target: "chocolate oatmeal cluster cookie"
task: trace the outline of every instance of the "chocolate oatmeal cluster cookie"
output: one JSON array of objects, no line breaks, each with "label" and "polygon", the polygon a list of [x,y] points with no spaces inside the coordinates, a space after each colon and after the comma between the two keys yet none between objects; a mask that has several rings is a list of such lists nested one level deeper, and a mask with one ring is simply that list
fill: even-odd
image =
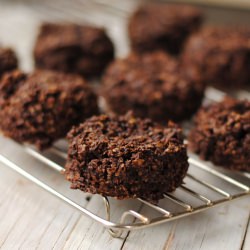
[{"label": "chocolate oatmeal cluster cookie", "polygon": [[136,10],[134,14],[131,16],[128,29],[132,47],[132,49],[138,52],[157,50],[161,49],[173,54],[179,53],[187,37],[193,32],[197,30],[202,22],[203,16],[201,11],[194,7],[184,5],[166,4],[144,4]]},{"label": "chocolate oatmeal cluster cookie", "polygon": [[187,42],[182,57],[183,64],[186,68],[195,67],[200,73],[203,82],[208,85],[213,85],[222,88],[239,88],[247,85],[250,86],[250,30],[241,28],[215,27],[205,27],[200,32],[193,35],[190,38]]},{"label": "chocolate oatmeal cluster cookie", "polygon": [[125,114],[128,110],[132,110],[136,116],[146,118],[148,117],[158,122],[166,122],[170,119],[176,121],[180,121],[191,117],[194,112],[199,108],[203,97],[204,87],[199,81],[198,75],[191,74],[187,74],[180,67],[178,62],[163,52],[158,51],[153,53],[148,53],[141,55],[132,54],[124,59],[118,59],[109,66],[103,77],[103,89],[102,93],[110,110],[118,114]]},{"label": "chocolate oatmeal cluster cookie", "polygon": [[7,72],[11,71],[17,68],[18,62],[15,52],[11,49],[10,48],[6,48],[0,47],[0,79],[4,73]]},{"label": "chocolate oatmeal cluster cookie", "polygon": [[103,29],[95,27],[72,24],[60,24],[45,23],[41,27],[34,50],[34,55],[36,67],[43,69],[51,69],[64,72],[80,74],[86,77],[94,77],[99,76],[107,65],[113,60],[114,54],[114,50],[113,45]]},{"label": "chocolate oatmeal cluster cookie", "polygon": [[0,129],[3,134],[19,142],[35,144],[40,149],[44,149],[50,146],[56,140],[64,136],[70,129],[72,125],[77,124],[81,122],[88,117],[98,112],[96,97],[84,80],[81,77],[48,71],[37,71],[30,75],[25,74],[19,71],[14,71],[5,75],[0,82]]},{"label": "chocolate oatmeal cluster cookie", "polygon": [[139,197],[151,201],[156,202],[163,197],[164,192],[170,192],[176,189],[181,183],[187,171],[188,167],[186,147],[183,143],[181,131],[175,124],[170,122],[165,127],[161,127],[148,119],[136,119],[129,113],[124,116],[110,117],[106,115],[96,116],[87,120],[79,126],[72,129],[68,135],[69,143],[68,157],[65,174],[67,179],[72,183],[71,188],[76,189],[95,194],[114,197],[118,199],[135,198]]},{"label": "chocolate oatmeal cluster cookie", "polygon": [[191,132],[189,138],[191,151],[192,150],[200,155],[203,159],[211,161],[216,164],[233,170],[250,171],[250,102],[246,100],[244,101],[235,100],[227,97],[224,101],[207,106],[200,109],[195,118],[195,127]]}]

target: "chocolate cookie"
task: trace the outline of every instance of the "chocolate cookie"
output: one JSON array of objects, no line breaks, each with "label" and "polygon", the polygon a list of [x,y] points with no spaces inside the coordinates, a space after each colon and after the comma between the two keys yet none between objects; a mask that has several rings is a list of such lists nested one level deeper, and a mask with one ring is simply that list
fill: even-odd
[{"label": "chocolate cookie", "polygon": [[103,95],[110,109],[117,114],[125,114],[129,109],[133,110],[135,115],[143,118],[148,117],[158,122],[165,122],[169,119],[176,121],[187,119],[199,108],[203,97],[204,88],[196,76],[185,74],[185,71],[181,69],[176,60],[162,52],[155,52],[153,53],[140,55],[132,54],[124,59],[118,59],[111,64],[104,75],[103,80]]},{"label": "chocolate cookie", "polygon": [[34,51],[35,64],[37,68],[47,69],[51,69],[64,72],[81,74],[86,77],[95,77],[100,75],[104,69],[112,60],[114,56],[114,49],[112,43],[102,28],[72,24],[57,24],[47,23],[42,25],[37,40]]},{"label": "chocolate cookie", "polygon": [[246,100],[242,101],[226,98],[224,101],[207,106],[200,109],[195,118],[195,127],[191,132],[189,138],[190,149],[201,156],[203,159],[211,161],[217,165],[227,168],[235,170],[247,171],[250,172],[250,102]]},{"label": "chocolate cookie", "polygon": [[132,47],[136,52],[142,52],[162,49],[173,54],[179,53],[187,37],[193,32],[198,29],[202,22],[203,16],[201,11],[194,7],[177,4],[147,4],[138,8],[132,16],[131,16],[128,29]]},{"label": "chocolate cookie", "polygon": [[250,30],[241,28],[211,27],[206,27],[199,32],[191,36],[187,42],[182,56],[182,60],[185,67],[195,68],[199,71],[204,83],[208,85],[213,85],[222,88],[238,88],[246,85],[250,86]]},{"label": "chocolate cookie", "polygon": [[106,115],[96,116],[89,119],[77,127],[75,127],[68,133],[69,144],[68,157],[65,174],[67,179],[72,183],[71,188],[76,189],[95,194],[114,197],[118,199],[137,198],[142,198],[151,201],[156,202],[163,197],[164,192],[170,192],[176,189],[180,185],[187,172],[188,166],[186,147],[183,143],[181,131],[174,123],[170,123],[164,127],[154,124],[150,119],[136,119],[129,113],[124,116],[110,117]]},{"label": "chocolate cookie", "polygon": [[50,146],[56,140],[65,136],[70,129],[72,125],[79,123],[91,115],[96,114],[98,110],[97,105],[96,96],[81,77],[49,71],[37,71],[31,75],[27,75],[19,71],[14,71],[4,75],[0,83],[0,129],[4,135],[8,136],[21,143],[30,143],[35,145],[40,149],[44,149]]},{"label": "chocolate cookie", "polygon": [[7,72],[8,72],[17,68],[18,62],[15,52],[12,49],[8,48],[4,48],[0,47],[0,79],[4,73]]}]

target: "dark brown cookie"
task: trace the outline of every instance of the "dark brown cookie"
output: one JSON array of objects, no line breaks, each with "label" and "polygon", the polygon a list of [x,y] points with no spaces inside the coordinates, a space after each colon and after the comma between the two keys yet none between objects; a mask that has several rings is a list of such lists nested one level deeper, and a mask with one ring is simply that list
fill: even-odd
[{"label": "dark brown cookie", "polygon": [[162,52],[155,52],[153,53],[140,55],[132,54],[124,59],[118,59],[111,64],[104,75],[103,80],[103,94],[110,109],[118,114],[125,114],[129,109],[133,110],[136,116],[146,118],[148,117],[159,122],[166,122],[170,119],[177,121],[183,120],[189,118],[200,106],[203,96],[204,88],[196,78],[195,76],[188,75],[182,70],[174,59]]},{"label": "dark brown cookie", "polygon": [[96,96],[82,78],[77,76],[49,71],[37,71],[31,75],[27,75],[19,71],[14,71],[4,75],[0,83],[0,128],[3,134],[21,143],[30,143],[35,145],[40,149],[44,149],[50,146],[56,140],[65,136],[72,126],[81,122],[88,117],[98,112]]},{"label": "dark brown cookie", "polygon": [[166,4],[147,4],[138,8],[132,16],[131,16],[128,29],[132,47],[136,52],[142,52],[162,49],[173,54],[179,53],[186,39],[193,31],[197,30],[202,22],[203,16],[201,11],[194,7],[184,5]]},{"label": "dark brown cookie", "polygon": [[188,166],[186,147],[183,143],[181,129],[175,124],[171,122],[163,128],[148,119],[143,120],[134,118],[129,112],[127,115],[118,117],[109,117],[105,115],[92,117],[79,126],[74,128],[69,132],[68,137],[70,145],[69,148],[65,174],[67,179],[72,183],[72,188],[95,194],[114,197],[118,199],[135,198],[141,198],[155,202],[163,197],[164,192],[170,192],[174,190],[180,185],[187,172]]},{"label": "dark brown cookie", "polygon": [[195,68],[199,71],[204,83],[208,85],[213,85],[222,88],[238,88],[246,85],[250,86],[250,30],[241,28],[211,27],[205,27],[199,32],[191,36],[187,42],[182,57],[183,64],[187,68]]},{"label": "dark brown cookie", "polygon": [[51,69],[64,72],[75,73],[88,77],[94,77],[99,76],[107,65],[113,60],[114,54],[114,50],[113,45],[103,29],[95,27],[72,24],[57,24],[47,23],[42,25],[37,40],[34,51],[34,55],[36,67],[44,69]]},{"label": "dark brown cookie", "polygon": [[12,49],[8,48],[4,48],[0,47],[0,78],[6,72],[8,72],[17,68],[18,64],[18,61],[15,53]]},{"label": "dark brown cookie", "polygon": [[250,171],[250,102],[246,100],[242,101],[226,98],[224,101],[206,106],[200,109],[195,118],[195,127],[191,132],[189,137],[190,149],[201,156],[203,159],[213,161],[216,165],[235,170]]}]

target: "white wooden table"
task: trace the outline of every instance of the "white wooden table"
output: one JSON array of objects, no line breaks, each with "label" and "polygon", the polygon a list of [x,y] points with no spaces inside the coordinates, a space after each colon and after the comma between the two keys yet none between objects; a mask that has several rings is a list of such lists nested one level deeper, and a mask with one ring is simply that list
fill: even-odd
[{"label": "white wooden table", "polygon": [[[130,232],[125,239],[112,238],[102,226],[83,216],[75,210],[52,196],[0,163],[0,249],[140,249],[212,249],[219,249],[234,250],[239,249],[250,250],[250,197],[234,201],[226,205],[211,209],[205,212],[144,230]],[[104,25],[109,27],[109,33],[117,45],[118,56],[125,55],[128,51],[126,37],[124,32],[125,22],[119,19],[111,12],[105,9],[102,14],[98,13],[91,7],[86,7],[82,1],[56,1],[36,3],[36,1],[23,1],[22,3],[13,1],[0,1],[0,40],[3,44],[10,45],[15,48],[20,59],[20,67],[28,72],[33,69],[32,56],[32,48],[37,31],[37,27],[41,21],[46,19],[67,20],[82,22],[84,20],[93,22],[98,25]],[[57,173],[48,169],[32,158],[24,155],[23,149],[7,139],[0,138],[0,152],[6,154],[13,161],[18,163],[41,178],[47,178],[51,184],[66,194],[73,194],[73,198],[97,213],[102,213],[102,203],[100,197],[94,196],[89,202],[87,194],[69,189],[69,184]],[[118,6],[129,9],[135,6],[135,1],[122,1]],[[126,204],[118,202],[113,216],[118,216],[120,210],[125,209]]]}]

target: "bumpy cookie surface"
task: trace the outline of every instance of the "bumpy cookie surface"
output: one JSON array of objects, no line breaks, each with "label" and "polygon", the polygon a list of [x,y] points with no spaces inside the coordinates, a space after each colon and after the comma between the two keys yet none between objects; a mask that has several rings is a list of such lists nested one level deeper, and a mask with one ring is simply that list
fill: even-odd
[{"label": "bumpy cookie surface", "polygon": [[250,101],[242,101],[226,98],[224,101],[201,108],[195,118],[195,127],[191,132],[189,137],[190,149],[199,154],[203,159],[212,161],[217,165],[236,170],[250,171]]},{"label": "bumpy cookie surface", "polygon": [[8,72],[17,68],[18,62],[15,52],[12,49],[8,48],[4,48],[0,47],[0,78],[6,72]]},{"label": "bumpy cookie surface", "polygon": [[129,34],[132,47],[135,51],[142,52],[162,49],[170,53],[175,54],[180,51],[187,37],[194,31],[198,29],[203,19],[201,11],[198,9],[190,6],[169,4],[147,4],[138,8],[131,17],[129,23]]},{"label": "bumpy cookie surface", "polygon": [[37,40],[34,51],[35,64],[38,68],[45,69],[51,69],[64,72],[75,73],[88,77],[92,77],[99,76],[107,65],[112,61],[114,54],[114,50],[113,45],[103,29],[91,26],[71,24],[57,24],[47,23],[42,25]]},{"label": "bumpy cookie surface", "polygon": [[132,54],[124,59],[119,59],[113,62],[108,68],[103,77],[103,89],[102,93],[110,110],[118,114],[125,114],[128,110],[132,110],[136,116],[146,118],[148,117],[158,122],[166,122],[170,119],[175,121],[179,121],[190,118],[195,111],[199,108],[203,97],[204,87],[199,81],[197,75],[187,74],[179,66],[177,61],[163,52],[157,52],[140,55]]},{"label": "bumpy cookie surface", "polygon": [[187,68],[196,68],[202,77],[202,81],[207,85],[213,85],[224,89],[231,88],[239,88],[246,85],[250,86],[250,30],[239,28],[213,27],[206,27],[199,32],[191,36],[186,43],[182,57],[183,64]]},{"label": "bumpy cookie surface", "polygon": [[181,131],[175,124],[170,122],[167,126],[161,127],[155,124],[150,119],[136,119],[129,113],[124,116],[110,117],[104,115],[92,117],[79,126],[72,129],[68,135],[69,143],[68,160],[66,166],[66,177],[72,184],[71,188],[78,189],[95,194],[115,197],[119,199],[134,198],[143,198],[147,200],[156,202],[163,197],[164,192],[170,192],[176,189],[181,183],[187,171],[188,167],[186,148],[183,142]]},{"label": "bumpy cookie surface", "polygon": [[19,142],[35,144],[40,150],[48,147],[56,140],[65,136],[70,129],[72,125],[77,124],[81,122],[88,117],[98,112],[96,97],[84,80],[80,77],[66,74],[49,71],[37,71],[31,75],[27,75],[19,71],[14,71],[4,75],[0,83],[0,129],[4,135],[10,137]]}]

